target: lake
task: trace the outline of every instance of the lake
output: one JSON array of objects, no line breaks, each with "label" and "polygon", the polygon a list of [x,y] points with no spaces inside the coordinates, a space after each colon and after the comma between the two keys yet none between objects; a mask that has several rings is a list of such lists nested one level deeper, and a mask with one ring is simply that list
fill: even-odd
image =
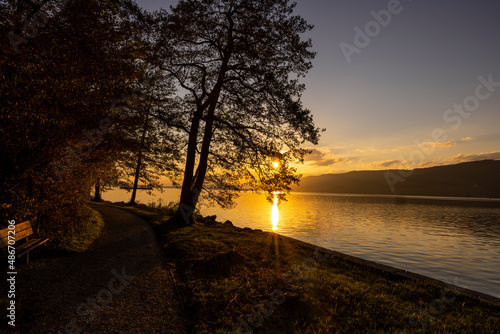
[{"label": "lake", "polygon": [[[380,196],[303,193],[293,193],[288,196],[288,201],[280,203],[279,207],[266,201],[264,196],[245,191],[238,199],[236,208],[227,210],[216,207],[201,207],[202,215],[217,215],[217,221],[231,220],[235,226],[272,231],[307,242],[347,254],[421,274],[494,296],[500,297],[500,200],[482,201],[472,200],[464,202],[449,198]],[[144,190],[138,191],[137,199],[144,204],[161,199],[163,203],[179,200],[180,190],[168,188],[161,193],[156,191],[150,196]],[[103,199],[113,201],[128,201],[131,194],[119,188],[103,193]]]}]

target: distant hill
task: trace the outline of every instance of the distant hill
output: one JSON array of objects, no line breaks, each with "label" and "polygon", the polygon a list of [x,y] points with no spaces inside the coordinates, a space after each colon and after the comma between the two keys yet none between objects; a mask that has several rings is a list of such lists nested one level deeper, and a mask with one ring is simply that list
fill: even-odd
[{"label": "distant hill", "polygon": [[[311,192],[365,194],[400,195],[469,197],[500,198],[500,160],[484,160],[450,165],[416,169],[407,177],[401,176],[410,173],[404,170],[370,171],[356,171],[340,174],[329,174],[305,177],[301,181],[300,186],[295,186],[292,191]],[[393,192],[391,188],[389,183],[393,184]]]}]

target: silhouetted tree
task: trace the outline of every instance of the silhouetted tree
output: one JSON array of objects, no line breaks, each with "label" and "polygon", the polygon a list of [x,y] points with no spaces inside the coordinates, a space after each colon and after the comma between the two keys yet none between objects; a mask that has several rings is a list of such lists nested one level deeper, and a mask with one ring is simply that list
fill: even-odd
[{"label": "silhouetted tree", "polygon": [[122,182],[131,184],[127,177],[131,177],[133,186],[130,203],[134,204],[139,183],[147,186],[148,190],[157,189],[161,191],[163,186],[161,177],[174,180],[180,174],[179,162],[182,162],[181,148],[178,146],[182,143],[176,127],[171,126],[183,118],[171,111],[179,112],[174,106],[176,102],[173,94],[175,90],[170,78],[157,71],[155,63],[149,63],[150,70],[148,75],[150,79],[147,83],[141,83],[140,87],[141,95],[137,97],[131,107],[138,117],[137,121],[139,126],[133,129],[130,134],[131,138],[135,143],[131,144],[119,163],[123,171]]},{"label": "silhouetted tree", "polygon": [[[188,111],[190,116],[187,128],[187,149],[180,202],[177,214],[170,221],[174,223],[192,222],[192,214],[197,202],[200,191],[204,189],[212,200],[226,206],[230,205],[238,190],[248,186],[255,190],[264,190],[270,199],[272,192],[280,192],[280,198],[300,179],[291,163],[301,162],[306,151],[300,147],[305,142],[318,143],[319,131],[314,125],[310,111],[303,107],[300,98],[305,86],[298,81],[312,66],[311,61],[314,57],[309,40],[302,40],[300,35],[313,28],[303,18],[293,15],[295,4],[285,0],[221,0],[205,1],[181,0],[172,10],[171,14],[162,13],[164,21],[157,51],[163,61],[160,68],[173,77],[180,88],[187,93],[179,107]],[[280,162],[277,170],[272,166],[274,161]]]}]

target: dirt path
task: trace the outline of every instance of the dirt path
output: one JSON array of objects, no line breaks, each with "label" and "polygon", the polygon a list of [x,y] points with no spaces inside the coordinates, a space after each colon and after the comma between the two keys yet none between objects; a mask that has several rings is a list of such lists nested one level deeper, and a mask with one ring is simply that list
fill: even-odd
[{"label": "dirt path", "polygon": [[128,212],[110,207],[94,206],[104,217],[105,225],[102,235],[87,253],[58,257],[34,259],[29,265],[21,266],[17,277],[18,295],[18,310],[17,329],[22,333],[185,333],[185,327],[180,312],[180,306],[175,296],[170,271],[164,264],[166,260],[163,252],[150,226],[142,219]]}]

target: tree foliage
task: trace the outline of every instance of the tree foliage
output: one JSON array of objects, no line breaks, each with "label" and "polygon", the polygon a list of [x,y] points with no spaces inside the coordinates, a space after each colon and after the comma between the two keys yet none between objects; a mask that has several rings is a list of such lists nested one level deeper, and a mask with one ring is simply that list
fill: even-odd
[{"label": "tree foliage", "polygon": [[182,136],[172,124],[180,121],[182,115],[174,114],[176,99],[171,96],[175,90],[169,77],[154,72],[154,63],[147,64],[151,69],[148,74],[149,80],[140,90],[141,94],[131,106],[133,110],[137,114],[140,126],[133,130],[132,137],[138,139],[131,149],[126,152],[126,156],[120,160],[120,168],[124,173],[121,183],[133,184],[131,203],[135,203],[136,191],[139,183],[152,190],[154,189],[162,191],[163,186],[162,182],[165,178],[173,180],[178,178],[181,170],[179,164],[183,159],[181,151]]},{"label": "tree foliage", "polygon": [[45,234],[56,230],[77,228],[85,216],[91,189],[97,180],[115,178],[119,175],[115,164],[137,139],[131,138],[130,134],[136,124],[136,116],[125,108],[138,92],[133,89],[137,83],[145,80],[145,71],[140,59],[147,51],[137,22],[141,12],[132,2],[126,1],[51,1],[49,6],[38,8],[47,20],[26,43],[19,44],[17,53],[8,37],[10,32],[23,33],[18,29],[33,8],[2,3],[1,43],[3,52],[0,64],[0,123],[0,134],[4,140],[0,152],[1,190],[0,203],[12,203],[11,215],[19,220],[32,219]]}]

